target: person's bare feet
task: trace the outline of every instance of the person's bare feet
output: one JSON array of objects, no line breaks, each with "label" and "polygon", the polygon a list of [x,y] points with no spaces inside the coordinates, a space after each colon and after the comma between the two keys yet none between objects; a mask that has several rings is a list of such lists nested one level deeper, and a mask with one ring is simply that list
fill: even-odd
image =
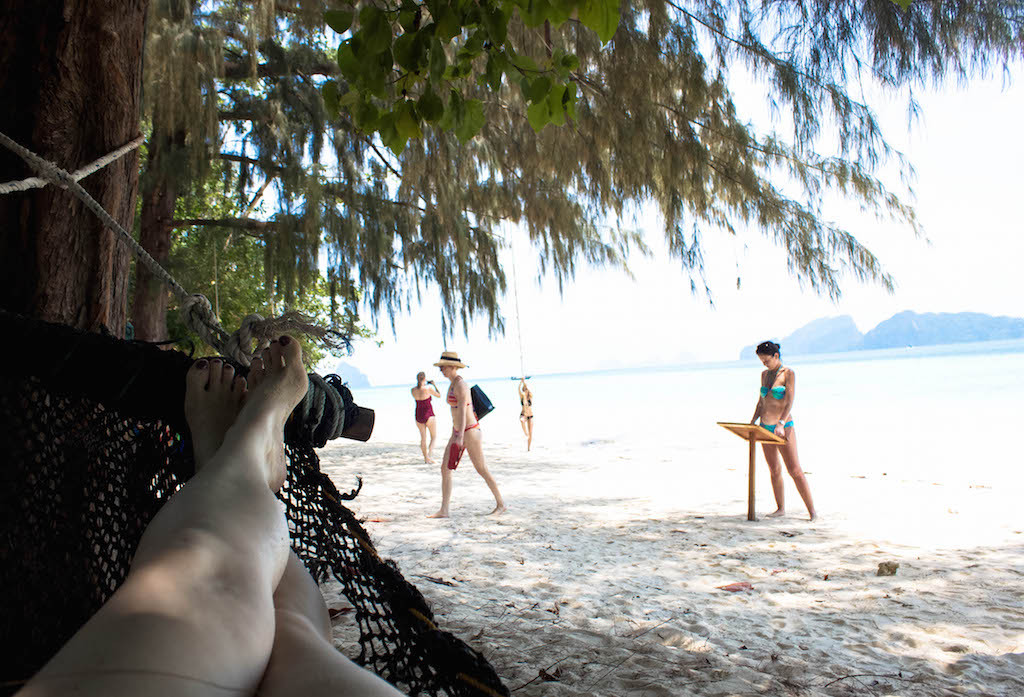
[{"label": "person's bare feet", "polygon": [[496,506],[488,515],[495,516],[503,514],[507,509],[505,504],[501,503]]},{"label": "person's bare feet", "polygon": [[439,511],[426,517],[434,519],[441,518],[448,518],[450,514],[446,511],[440,510]]},{"label": "person's bare feet", "polygon": [[233,427],[228,432],[226,439],[237,438],[239,447],[258,447],[267,465],[267,483],[273,491],[278,491],[285,481],[286,467],[283,445],[283,427],[292,411],[305,395],[308,388],[308,379],[302,361],[301,348],[297,340],[283,335],[252,361],[248,378],[248,390],[244,404]]},{"label": "person's bare feet", "polygon": [[247,387],[246,378],[236,375],[232,366],[217,358],[209,359],[204,358],[194,363],[186,375],[185,415],[192,438],[194,457],[197,471],[210,460],[222,444],[226,433],[239,415],[245,396]]},{"label": "person's bare feet", "polygon": [[767,518],[772,518],[781,517],[785,516],[785,509],[781,508],[771,513],[766,515]]},{"label": "person's bare feet", "polygon": [[809,522],[812,522],[817,520],[818,518],[818,514],[814,511],[810,511],[809,514]]}]

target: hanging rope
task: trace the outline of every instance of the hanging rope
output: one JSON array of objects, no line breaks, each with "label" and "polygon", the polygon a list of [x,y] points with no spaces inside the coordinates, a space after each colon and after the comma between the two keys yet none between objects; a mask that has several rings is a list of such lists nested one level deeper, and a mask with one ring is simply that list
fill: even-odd
[{"label": "hanging rope", "polygon": [[[348,340],[338,332],[317,326],[307,317],[297,312],[289,312],[279,317],[265,318],[257,314],[250,314],[244,318],[238,331],[230,334],[220,325],[207,298],[202,295],[188,293],[77,181],[93,173],[139,146],[142,136],[77,171],[73,174],[42,158],[0,132],[0,143],[21,157],[40,176],[0,185],[0,194],[23,191],[52,184],[75,195],[109,228],[117,233],[139,262],[166,285],[179,300],[182,316],[187,326],[222,354],[248,367],[254,356],[269,344],[271,339],[288,332],[297,332],[314,337],[330,348],[348,347]],[[310,379],[303,410],[305,426],[322,437],[323,442],[340,434],[345,424],[344,413],[338,406],[343,402],[337,386],[313,374],[317,379]]]},{"label": "hanging rope", "polygon": [[518,285],[515,258],[515,250],[514,245],[511,240],[511,235],[509,235],[509,240],[512,257],[513,279],[514,300],[516,317],[517,340],[519,345],[520,361],[521,368],[520,377],[526,377],[523,345],[521,335],[521,325],[518,298]]},{"label": "hanging rope", "polygon": [[93,173],[139,146],[143,140],[142,136],[77,171],[73,174],[42,158],[0,132],[0,143],[21,157],[40,176],[0,185],[0,194],[38,188],[51,183],[74,194],[112,230],[117,232],[139,262],[155,277],[161,280],[179,300],[182,316],[188,326],[217,351],[248,367],[254,355],[268,344],[270,339],[289,331],[300,332],[314,337],[330,348],[347,347],[347,341],[339,333],[316,326],[308,318],[297,312],[291,312],[275,318],[264,318],[256,313],[246,316],[237,332],[230,334],[220,325],[207,298],[201,295],[188,293],[77,181]]}]

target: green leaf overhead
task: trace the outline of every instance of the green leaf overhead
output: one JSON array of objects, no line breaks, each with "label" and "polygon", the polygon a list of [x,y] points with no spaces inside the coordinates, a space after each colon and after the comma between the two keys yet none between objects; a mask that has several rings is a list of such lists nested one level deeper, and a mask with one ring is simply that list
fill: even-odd
[{"label": "green leaf overhead", "polygon": [[[557,108],[556,122],[564,123],[566,115],[574,112],[577,91],[564,89],[571,79],[570,72],[580,65],[575,56],[560,48],[556,54],[548,46],[547,56],[524,56],[517,47],[522,42],[508,39],[510,27],[523,26],[559,26],[575,13],[604,43],[611,39],[619,19],[618,5],[608,0],[479,0],[475,2],[432,0],[421,4],[408,0],[397,6],[358,3],[358,23],[338,53],[339,67],[351,90],[368,95],[382,111],[394,110],[399,102],[411,97],[417,99],[428,92],[443,94],[452,88],[468,94],[474,81],[498,91],[510,65],[534,82],[537,95],[532,101],[545,99],[552,83],[562,86],[559,94],[568,96],[566,104]],[[327,16],[328,24],[347,27],[355,13],[343,17],[335,10]],[[480,133],[480,129],[463,125],[456,136],[463,141],[467,132]],[[390,49],[397,73],[381,57]]]},{"label": "green leaf overhead", "polygon": [[352,24],[354,17],[354,12],[343,10],[328,10],[324,15],[325,20],[332,30],[339,34],[343,34],[348,31]]},{"label": "green leaf overhead", "polygon": [[609,42],[614,35],[619,22],[619,0],[584,0],[579,7],[579,19],[586,26],[595,31],[602,42]]}]

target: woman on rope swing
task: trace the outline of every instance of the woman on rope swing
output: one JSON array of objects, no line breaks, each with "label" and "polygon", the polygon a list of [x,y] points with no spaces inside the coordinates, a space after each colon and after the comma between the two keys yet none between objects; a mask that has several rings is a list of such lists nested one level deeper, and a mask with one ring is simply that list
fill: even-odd
[{"label": "woman on rope swing", "polygon": [[471,461],[478,474],[483,478],[495,499],[496,505],[489,515],[500,515],[506,508],[496,482],[486,466],[482,449],[482,437],[477,417],[473,409],[470,388],[464,379],[457,374],[458,369],[468,367],[459,360],[458,353],[445,351],[434,365],[440,368],[441,374],[451,382],[447,395],[447,402],[451,406],[453,431],[445,450],[440,469],[442,478],[442,500],[440,509],[429,518],[448,518],[453,481],[452,474],[457,467],[464,451],[468,452]]},{"label": "woman on rope swing", "polygon": [[186,376],[185,416],[192,436],[197,472],[154,517],[143,534],[124,583],[97,612],[17,694],[21,697],[58,695],[223,697],[227,694],[271,696],[356,694],[379,697],[401,695],[391,685],[345,658],[332,646],[330,619],[319,587],[289,547],[289,534],[282,503],[274,496],[286,479],[282,426],[308,389],[298,341],[283,335],[252,361],[248,379],[236,376],[232,367],[219,359],[197,360]]},{"label": "woman on rope swing", "polygon": [[525,436],[527,437],[527,449],[529,453],[532,444],[533,428],[533,422],[534,416],[532,406],[533,393],[527,385],[525,377],[521,379],[518,389],[521,406],[520,422]]}]

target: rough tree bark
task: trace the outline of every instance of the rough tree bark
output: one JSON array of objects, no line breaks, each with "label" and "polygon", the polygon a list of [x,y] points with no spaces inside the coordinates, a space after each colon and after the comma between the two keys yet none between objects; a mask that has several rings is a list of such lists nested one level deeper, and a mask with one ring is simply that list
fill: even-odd
[{"label": "rough tree bark", "polygon": [[[5,0],[0,17],[0,131],[47,159],[71,171],[134,139],[139,131],[143,39],[148,0],[46,0]],[[94,331],[103,325],[116,334],[124,332],[130,255],[122,243],[83,204],[67,192],[51,187],[0,196],[0,308]],[[132,230],[139,160],[134,152],[81,181],[90,194],[126,229]],[[33,175],[22,160],[0,147],[0,183]]]},{"label": "rough tree bark", "polygon": [[[159,263],[164,266],[169,256],[175,207],[179,192],[179,183],[172,164],[176,153],[182,151],[186,135],[181,131],[167,137],[154,123],[153,134],[149,141],[148,159],[141,196],[140,229],[139,243]],[[136,277],[134,299],[131,315],[136,338],[147,341],[162,341],[168,338],[166,319],[169,290],[142,265],[136,265]]]}]

